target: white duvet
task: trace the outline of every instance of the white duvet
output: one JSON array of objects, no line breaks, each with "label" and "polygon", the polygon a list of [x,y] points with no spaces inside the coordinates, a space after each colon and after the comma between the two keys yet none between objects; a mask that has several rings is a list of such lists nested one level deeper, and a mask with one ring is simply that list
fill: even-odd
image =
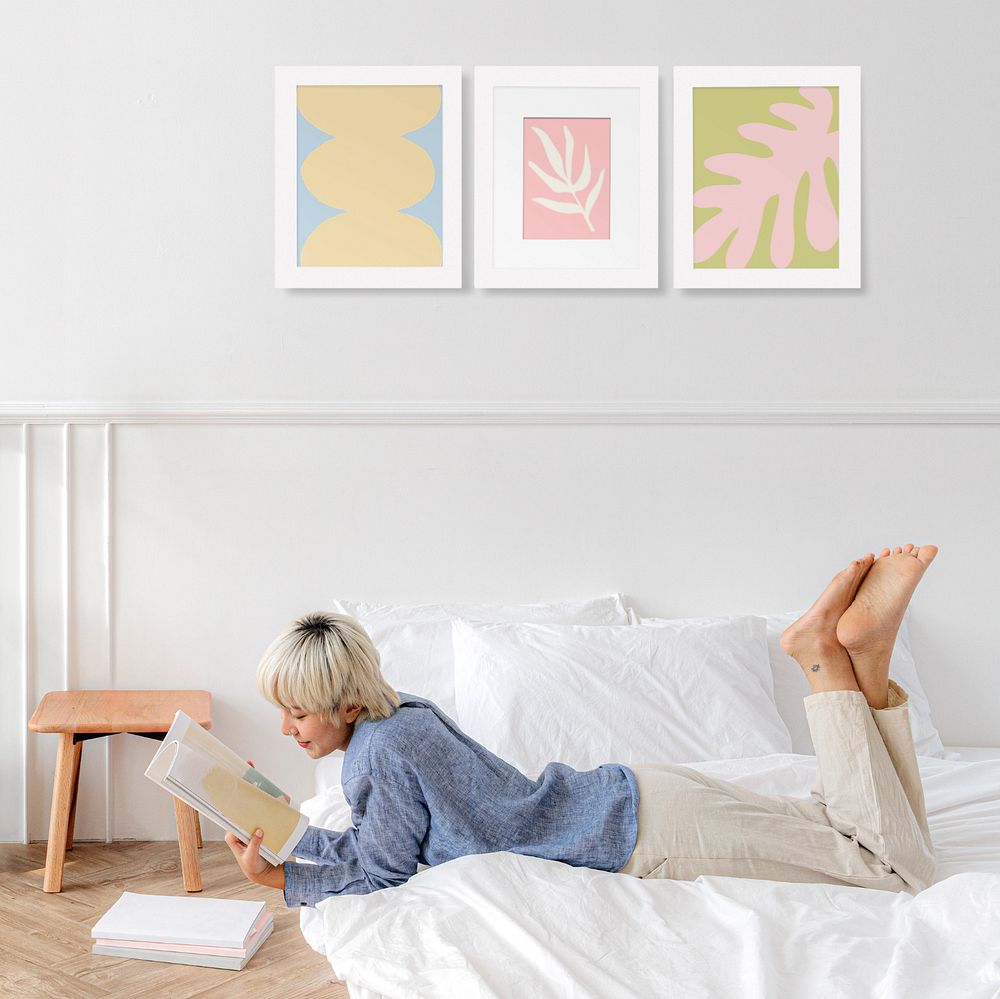
[{"label": "white duvet", "polygon": [[[706,877],[693,882],[647,881],[506,853],[466,857],[418,873],[405,885],[367,895],[329,899],[302,921],[306,938],[324,953],[354,999],[409,997],[542,997],[612,999],[730,997],[876,997],[880,999],[996,999],[1000,994],[1000,760],[967,763],[921,758],[929,820],[939,862],[938,882],[916,897],[857,888]],[[784,755],[697,765],[701,769],[767,793],[807,795],[816,766],[813,757]]]}]

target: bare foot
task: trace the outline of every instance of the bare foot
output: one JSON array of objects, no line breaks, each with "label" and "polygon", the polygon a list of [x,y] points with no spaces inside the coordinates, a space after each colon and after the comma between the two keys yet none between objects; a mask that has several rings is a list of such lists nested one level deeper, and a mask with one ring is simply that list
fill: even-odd
[{"label": "bare foot", "polygon": [[854,561],[835,576],[809,610],[781,635],[781,645],[785,652],[794,658],[802,668],[813,692],[828,690],[859,689],[848,654],[837,638],[837,624],[852,603],[867,572],[874,562],[874,555],[869,554]]},{"label": "bare foot", "polygon": [[872,707],[878,708],[887,706],[889,662],[900,624],[915,587],[938,552],[937,547],[932,545],[919,546],[907,545],[893,550],[885,549],[866,574],[851,605],[846,609],[836,626],[836,636],[849,653],[859,685]]}]

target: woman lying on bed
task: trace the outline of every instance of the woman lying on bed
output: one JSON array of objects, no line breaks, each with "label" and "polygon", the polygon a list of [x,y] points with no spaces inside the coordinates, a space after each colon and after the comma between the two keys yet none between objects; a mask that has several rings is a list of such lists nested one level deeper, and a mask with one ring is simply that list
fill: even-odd
[{"label": "woman lying on bed", "polygon": [[[783,633],[781,646],[801,665],[812,691],[804,700],[819,767],[811,799],[759,794],[684,766],[607,764],[587,772],[551,762],[534,781],[464,734],[434,703],[394,691],[381,677],[379,655],[364,630],[349,616],[309,613],[286,628],[265,653],[256,673],[260,692],[280,708],[283,734],[292,736],[313,760],[344,749],[342,784],[354,826],[341,832],[309,827],[292,854],[316,863],[272,866],[259,856],[260,830],[247,845],[230,834],[225,838],[245,875],[254,882],[283,890],[287,906],[312,905],[334,895],[367,893],[406,882],[421,864],[436,865],[464,855],[506,851],[645,878],[694,879],[703,874],[861,886],[915,894],[933,882],[935,865],[904,690],[887,677],[898,627],[917,583],[937,553],[936,546],[908,546],[857,559],[835,576],[808,612]],[[600,705],[594,705],[595,724],[601,724]]]}]

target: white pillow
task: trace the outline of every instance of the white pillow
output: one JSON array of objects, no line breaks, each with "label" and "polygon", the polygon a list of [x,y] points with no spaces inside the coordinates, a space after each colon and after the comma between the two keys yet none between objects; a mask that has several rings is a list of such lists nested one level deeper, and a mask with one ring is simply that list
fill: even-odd
[{"label": "white pillow", "polygon": [[452,619],[463,618],[484,621],[514,621],[601,625],[627,624],[628,614],[620,595],[616,594],[594,599],[523,605],[488,604],[480,605],[444,604],[406,605],[380,605],[351,601],[334,601],[333,610],[356,618],[368,632],[380,654],[383,677],[396,689],[426,698],[437,704],[447,716],[456,719],[454,688],[454,664],[451,631]]},{"label": "white pillow", "polygon": [[677,620],[654,626],[603,627],[456,622],[453,627],[458,722],[465,732],[531,777],[554,760],[585,770],[604,764],[672,763],[758,756],[791,751],[790,738],[770,696],[765,622],[761,617]]},{"label": "white pillow", "polygon": [[[809,692],[809,685],[799,664],[781,649],[780,640],[782,632],[801,616],[802,612],[770,615],[766,618],[769,654],[774,680],[774,695],[776,706],[790,733],[794,752],[812,756],[815,752],[806,719],[803,699]],[[919,679],[914,658],[910,649],[908,621],[910,612],[908,607],[900,628],[890,662],[890,677],[906,690],[909,696],[909,714],[917,755],[948,758],[952,755],[944,750],[941,739],[931,717],[930,705]]]},{"label": "white pillow", "polygon": [[629,613],[620,594],[612,594],[591,599],[522,604],[496,604],[431,603],[425,604],[374,604],[363,601],[334,601],[334,610],[356,617],[369,617],[383,622],[446,621],[457,618],[493,622],[505,621],[574,624],[628,624]]},{"label": "white pillow", "polygon": [[[680,626],[686,629],[712,629],[717,623],[737,621],[754,615],[742,616],[705,617],[679,619],[657,618],[644,618],[635,616],[632,610],[632,624],[654,627],[675,627]],[[745,659],[745,665],[752,670],[769,697],[773,700],[773,676],[770,663],[754,655]],[[763,623],[765,618],[758,618]]]}]

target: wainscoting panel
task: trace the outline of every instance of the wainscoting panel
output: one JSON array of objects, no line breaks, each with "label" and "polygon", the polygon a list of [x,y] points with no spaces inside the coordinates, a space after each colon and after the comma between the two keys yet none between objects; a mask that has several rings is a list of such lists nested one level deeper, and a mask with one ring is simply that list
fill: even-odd
[{"label": "wainscoting panel", "polygon": [[[68,564],[70,582],[67,593],[68,654],[70,687],[89,689],[113,688],[115,684],[110,641],[112,620],[109,600],[111,543],[111,509],[109,504],[112,466],[112,445],[114,430],[112,426],[78,425],[71,427],[69,481],[70,506]],[[81,770],[81,788],[76,821],[82,839],[111,838],[111,792],[115,782],[109,779],[117,745],[130,737],[120,736],[111,739],[93,740],[84,745]]]},{"label": "wainscoting panel", "polygon": [[[45,691],[66,689],[69,678],[67,631],[68,582],[67,577],[68,495],[67,487],[68,425],[55,426],[29,426],[26,433],[27,501],[26,529],[27,547],[27,662],[26,707],[29,715]],[[30,735],[27,742],[28,804],[28,830],[30,838],[44,838],[47,829],[57,737],[52,735]]]},{"label": "wainscoting panel", "polygon": [[26,750],[27,746],[25,685],[28,673],[26,657],[26,534],[25,530],[26,490],[25,458],[27,427],[15,424],[0,425],[0,679],[5,694],[0,699],[0,786],[3,790],[3,804],[0,808],[0,841],[26,841]]}]

